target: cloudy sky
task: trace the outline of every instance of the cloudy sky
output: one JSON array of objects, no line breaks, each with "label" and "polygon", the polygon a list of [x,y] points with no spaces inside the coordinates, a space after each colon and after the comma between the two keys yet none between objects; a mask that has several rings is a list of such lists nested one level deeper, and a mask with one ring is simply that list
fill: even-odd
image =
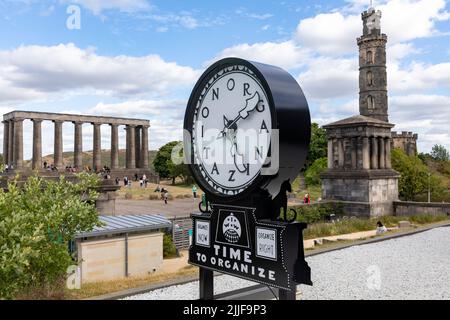
[{"label": "cloudy sky", "polygon": [[[236,56],[277,65],[287,69],[299,82],[309,101],[313,121],[323,124],[358,113],[358,68],[356,39],[362,32],[360,13],[368,7],[370,0],[253,1],[93,0],[0,0],[0,110],[2,114],[14,110],[30,110],[145,118],[151,120],[150,148],[154,149],[171,140],[182,138],[182,120],[187,100],[195,81],[206,67],[220,57]],[[398,131],[406,130],[419,133],[419,150],[427,153],[436,142],[450,147],[450,2],[442,0],[375,1],[376,8],[382,11],[382,31],[388,35],[388,79],[390,120]],[[43,145],[44,153],[53,153],[53,125],[44,121]],[[73,150],[73,124],[64,124],[64,151]],[[31,121],[24,122],[25,158],[31,157]],[[84,150],[92,149],[92,131],[90,125],[85,124]],[[102,125],[102,148],[109,148],[109,129]],[[121,148],[126,143],[122,137]]]}]

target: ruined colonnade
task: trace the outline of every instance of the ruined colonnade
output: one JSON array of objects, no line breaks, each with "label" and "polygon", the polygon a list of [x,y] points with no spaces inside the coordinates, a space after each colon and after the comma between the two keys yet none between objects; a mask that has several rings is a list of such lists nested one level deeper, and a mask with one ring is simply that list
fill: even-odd
[{"label": "ruined colonnade", "polygon": [[101,124],[109,124],[111,131],[111,170],[119,169],[119,138],[118,129],[119,125],[125,125],[126,135],[126,169],[148,168],[149,164],[148,153],[148,129],[150,125],[149,120],[109,117],[105,117],[65,114],[36,112],[14,111],[4,115],[4,126],[3,149],[4,163],[15,169],[19,170],[24,168],[23,153],[23,121],[28,118],[33,122],[32,161],[32,168],[38,170],[43,168],[42,159],[42,121],[52,121],[54,125],[54,166],[59,169],[63,168],[63,132],[62,127],[64,122],[72,122],[74,126],[74,153],[73,166],[79,169],[83,167],[82,159],[83,145],[82,125],[89,122],[93,127],[93,156],[92,167],[96,172],[102,168],[101,149]]}]

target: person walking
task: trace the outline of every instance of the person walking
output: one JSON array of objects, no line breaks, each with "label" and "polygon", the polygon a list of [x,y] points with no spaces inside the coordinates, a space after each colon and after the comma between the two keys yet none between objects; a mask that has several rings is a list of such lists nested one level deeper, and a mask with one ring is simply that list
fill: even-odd
[{"label": "person walking", "polygon": [[194,199],[195,198],[197,198],[197,188],[195,184],[192,186],[192,191]]},{"label": "person walking", "polygon": [[169,195],[167,190],[166,190],[163,195],[165,204],[168,204],[168,195]]}]

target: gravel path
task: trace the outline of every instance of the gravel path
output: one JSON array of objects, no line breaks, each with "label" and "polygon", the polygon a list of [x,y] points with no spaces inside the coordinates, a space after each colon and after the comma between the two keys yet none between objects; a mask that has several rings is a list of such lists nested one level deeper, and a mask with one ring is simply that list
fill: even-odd
[{"label": "gravel path", "polygon": [[[356,246],[306,258],[311,268],[314,287],[300,285],[301,299],[450,299],[450,226],[431,230],[413,235],[366,245]],[[127,298],[142,300],[198,299],[198,281],[190,283],[156,290]],[[221,293],[252,285],[252,282],[225,275],[215,278],[215,294]]]}]

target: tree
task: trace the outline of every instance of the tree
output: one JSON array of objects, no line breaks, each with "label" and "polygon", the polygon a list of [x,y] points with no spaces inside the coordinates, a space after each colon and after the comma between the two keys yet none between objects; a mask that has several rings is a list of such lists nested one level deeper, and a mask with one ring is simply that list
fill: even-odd
[{"label": "tree", "polygon": [[[191,183],[192,181],[192,176],[189,170],[187,165],[183,163],[179,164],[174,164],[172,160],[172,151],[177,145],[181,143],[180,141],[172,141],[163,146],[158,150],[157,154],[153,163],[155,170],[161,178],[168,178],[172,179],[172,184],[175,184],[175,179],[180,176],[186,184]],[[178,156],[182,157],[182,147]]]},{"label": "tree", "polygon": [[434,145],[431,152],[431,156],[434,160],[439,161],[445,162],[450,160],[450,155],[449,153],[443,145],[439,145],[438,144]]},{"label": "tree", "polygon": [[43,288],[55,288],[61,292],[65,283],[66,270],[70,265],[75,264],[68,250],[68,242],[72,240],[76,233],[92,230],[96,226],[100,224],[95,206],[95,200],[98,195],[94,188],[98,183],[98,178],[94,175],[79,173],[77,183],[69,182],[62,177],[57,181],[44,180],[36,176],[31,176],[21,187],[15,182],[8,183],[8,192],[0,191],[0,298],[12,298],[25,292],[38,291],[44,295]]},{"label": "tree", "polygon": [[430,189],[433,195],[440,195],[442,191],[442,184],[439,178],[431,173],[419,157],[415,156],[408,156],[402,149],[394,149],[391,156],[393,168],[398,171],[401,175],[399,179],[399,193],[401,198],[411,201],[418,195],[428,191],[428,187],[430,184]]},{"label": "tree", "polygon": [[304,178],[305,176],[305,182],[307,186],[318,185],[321,183],[320,174],[321,173],[327,169],[327,159],[328,158],[325,157],[315,160],[313,164],[309,166],[305,173]]},{"label": "tree", "polygon": [[308,158],[306,162],[306,169],[317,160],[321,158],[327,158],[327,140],[326,133],[325,129],[321,128],[317,123],[312,123],[311,128],[311,140],[309,150]]},{"label": "tree", "polygon": [[172,149],[180,142],[178,141],[173,141],[166,144],[159,149],[155,157],[153,164],[156,172],[159,174],[160,178],[166,178],[164,179],[170,178],[170,169],[172,165],[173,167],[173,163],[171,159]]}]

